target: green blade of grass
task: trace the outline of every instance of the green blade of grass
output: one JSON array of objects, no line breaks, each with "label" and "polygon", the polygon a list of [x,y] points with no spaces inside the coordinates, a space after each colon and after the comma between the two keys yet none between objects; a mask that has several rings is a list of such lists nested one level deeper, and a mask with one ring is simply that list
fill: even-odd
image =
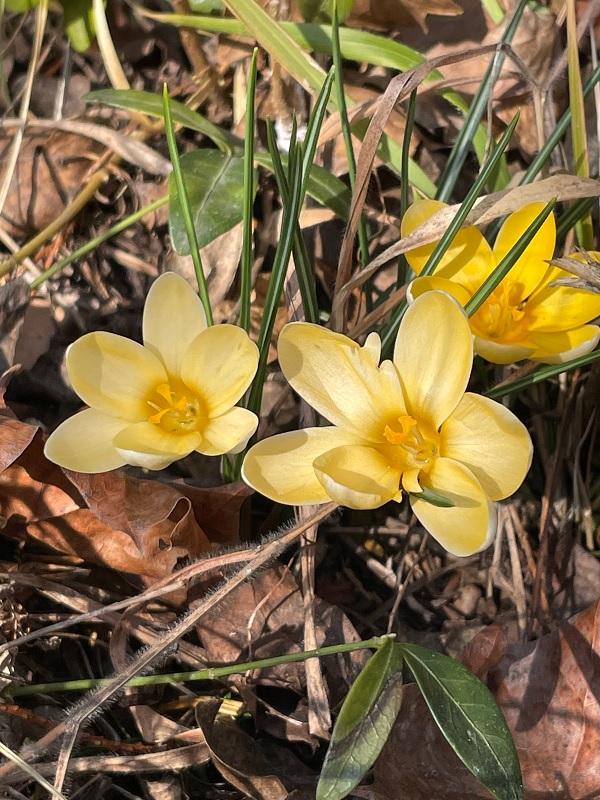
[{"label": "green blade of grass", "polygon": [[258,49],[255,48],[250,61],[246,99],[244,166],[243,234],[241,262],[240,267],[240,307],[239,324],[246,331],[250,331],[250,321],[253,255],[253,212],[255,185],[254,164],[255,106],[255,94],[257,70],[257,61]]},{"label": "green blade of grass", "polygon": [[202,265],[197,238],[184,179],[179,160],[179,156],[176,143],[167,85],[165,84],[163,90],[163,111],[165,122],[165,128],[170,155],[173,167],[173,176],[176,187],[181,209],[190,246],[190,250],[198,285],[198,292],[206,314],[208,326],[214,324],[206,280]]},{"label": "green blade of grass", "polygon": [[[487,68],[478,90],[475,96],[442,174],[439,180],[436,198],[444,202],[448,202],[453,192],[471,147],[472,141],[488,102],[489,94],[492,90],[494,76],[499,72],[506,56],[503,50],[499,49]],[[501,40],[501,44],[507,44],[511,42],[528,0],[520,0]]]},{"label": "green blade of grass", "polygon": [[600,358],[600,350],[595,350],[590,353],[560,364],[554,365],[542,366],[533,373],[506,383],[491,389],[483,394],[490,399],[499,399],[515,392],[519,392],[528,387],[548,380],[561,374],[592,363]]}]

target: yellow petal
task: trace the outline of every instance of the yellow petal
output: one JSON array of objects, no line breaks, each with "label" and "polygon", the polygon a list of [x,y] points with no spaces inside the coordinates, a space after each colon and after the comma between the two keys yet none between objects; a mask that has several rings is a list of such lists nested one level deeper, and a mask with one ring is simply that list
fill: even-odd
[{"label": "yellow petal", "polygon": [[535,346],[528,347],[523,345],[499,343],[476,335],[474,338],[474,349],[476,353],[491,363],[500,364],[507,364],[531,357],[535,350]]},{"label": "yellow petal", "polygon": [[274,501],[291,505],[321,504],[331,499],[317,477],[313,466],[315,459],[324,453],[340,446],[361,443],[355,437],[334,427],[310,428],[277,435],[260,441],[249,450],[243,462],[242,477],[254,489]]},{"label": "yellow petal", "polygon": [[114,446],[127,464],[152,470],[159,470],[165,468],[175,461],[189,454],[198,448],[202,441],[202,435],[197,432],[182,434],[169,433],[158,426],[148,422],[138,422],[123,429],[115,436]]},{"label": "yellow petal", "polygon": [[441,427],[440,454],[463,464],[473,473],[488,496],[493,500],[501,500],[513,494],[522,483],[530,467],[532,456],[532,443],[526,428],[508,408],[487,398],[467,392],[453,413]]},{"label": "yellow petal", "polygon": [[[515,302],[526,299],[536,287],[540,284],[547,272],[548,266],[545,260],[552,259],[556,238],[556,227],[554,217],[552,213],[545,221],[526,250],[511,270],[506,279],[514,285],[516,294],[514,298]],[[545,203],[532,203],[511,214],[505,222],[500,230],[492,252],[498,264],[518,240],[522,238],[526,230],[545,207]]]},{"label": "yellow petal", "polygon": [[121,336],[105,332],[95,332],[84,335],[68,348],[66,358],[67,371],[73,388],[86,404],[110,416],[133,422],[148,417],[147,397],[157,386],[166,381],[166,373],[159,360],[148,350],[141,345]]},{"label": "yellow petal", "polygon": [[399,329],[394,352],[394,362],[399,372],[405,396],[408,413],[417,420],[427,420],[436,431],[456,407],[466,388],[472,368],[473,349],[470,328],[464,311],[455,300],[444,292],[432,291],[421,295],[408,307]]},{"label": "yellow petal", "polygon": [[390,363],[378,368],[374,360],[377,335],[369,336],[367,347],[362,348],[348,337],[308,323],[292,323],[285,326],[280,335],[278,343],[279,362],[285,376],[295,391],[329,421],[363,439],[382,443],[385,423],[405,413],[404,403],[397,373]]},{"label": "yellow petal", "polygon": [[209,417],[217,417],[234,406],[238,402],[253,380],[258,364],[258,348],[250,339],[244,330],[234,325],[224,324],[208,328],[196,338],[188,348],[182,363],[181,377],[185,384],[197,395],[203,399]]},{"label": "yellow petal", "polygon": [[[490,246],[477,228],[472,226],[459,231],[435,270],[435,275],[451,279],[460,283],[475,284],[473,288],[477,288],[490,273],[495,265]],[[440,209],[446,207],[446,204],[433,200],[421,200],[412,205],[407,211],[402,220],[401,233],[403,237],[410,233]],[[405,255],[410,265],[418,276],[423,270],[437,243],[436,242],[410,250]]]},{"label": "yellow petal", "polygon": [[221,455],[225,453],[236,453],[241,451],[255,432],[258,424],[258,419],[255,414],[244,408],[234,407],[219,416],[208,421],[202,432],[203,439],[201,445],[197,448],[202,454],[212,456]]},{"label": "yellow petal", "polygon": [[420,277],[413,280],[408,286],[406,295],[409,303],[411,303],[419,296],[428,291],[442,291],[446,292],[455,298],[461,306],[465,306],[470,299],[471,295],[463,286],[447,278],[435,276]]},{"label": "yellow petal", "polygon": [[315,472],[330,498],[339,504],[351,508],[361,510],[377,508],[393,499],[399,491],[401,472],[390,465],[389,461],[373,448],[359,445],[349,445],[335,448],[324,453],[317,458],[314,463]]},{"label": "yellow petal", "polygon": [[585,325],[570,331],[547,333],[532,333],[530,337],[532,342],[539,347],[530,358],[541,363],[552,364],[560,364],[589,353],[596,347],[600,338],[600,328],[595,325]]},{"label": "yellow petal", "polygon": [[50,436],[45,444],[44,453],[48,459],[67,469],[84,473],[97,473],[109,471],[123,466],[126,462],[113,445],[114,437],[128,424],[124,421],[108,416],[93,409],[86,409],[63,422]]},{"label": "yellow petal", "polygon": [[183,357],[190,344],[207,326],[205,311],[199,298],[187,281],[176,273],[168,272],[160,276],[153,284],[147,296],[143,317],[143,342],[163,363],[170,377],[176,378],[180,376]]},{"label": "yellow petal", "polygon": [[536,291],[526,303],[526,313],[527,323],[529,331],[549,332],[564,331],[581,326],[600,315],[600,294],[566,286],[547,287],[540,291]]},{"label": "yellow petal", "polygon": [[422,485],[450,499],[455,505],[451,509],[434,506],[411,495],[410,501],[414,512],[422,524],[437,541],[448,551],[457,556],[467,556],[486,548],[493,540],[496,528],[496,514],[494,506],[485,493],[481,485],[470,470],[461,464],[448,458],[437,458],[429,473],[421,478]]}]

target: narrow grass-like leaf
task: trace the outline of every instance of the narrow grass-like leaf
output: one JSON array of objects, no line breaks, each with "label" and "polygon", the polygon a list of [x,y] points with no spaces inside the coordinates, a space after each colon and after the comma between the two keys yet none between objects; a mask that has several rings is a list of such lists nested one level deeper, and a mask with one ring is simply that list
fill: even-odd
[{"label": "narrow grass-like leaf", "polygon": [[594,206],[598,204],[598,197],[589,197],[578,200],[572,203],[566,212],[561,216],[557,222],[557,230],[556,234],[557,240],[564,238],[571,229],[574,228],[578,221],[584,217]]},{"label": "narrow grass-like leaf", "polygon": [[493,696],[487,687],[460,663],[444,655],[413,644],[400,643],[396,645],[402,653],[440,730],[463,763],[489,790],[499,800],[522,800],[523,788],[518,756],[507,724]]},{"label": "narrow grass-like leaf", "polygon": [[173,172],[169,179],[169,222],[171,227],[173,218],[177,213],[177,209],[183,219],[186,237],[188,241],[198,285],[198,292],[206,314],[208,324],[212,325],[214,321],[205,277],[200,256],[199,245],[185,182],[178,152],[170,109],[168,90],[166,83],[163,89],[163,110],[167,140],[173,168]]},{"label": "narrow grass-like leaf", "polygon": [[[273,331],[278,306],[284,284],[287,267],[292,250],[303,199],[301,188],[303,179],[302,168],[302,145],[297,145],[294,157],[288,159],[288,174],[287,178],[289,202],[283,204],[283,218],[280,235],[266,295],[258,343],[260,353],[257,373],[252,386],[247,407],[258,414],[260,409],[266,370],[269,347]],[[279,155],[275,143],[275,136],[271,121],[267,119],[270,140],[273,144],[271,153],[274,163],[278,163]]]},{"label": "narrow grass-like leaf", "polygon": [[397,644],[388,638],[371,658],[352,686],[343,704],[334,728],[329,748],[325,758],[316,792],[316,800],[340,800],[355,788],[381,752],[399,712],[402,699],[402,654]]},{"label": "narrow grass-like leaf", "polygon": [[471,317],[500,283],[524,252],[547,218],[552,212],[557,200],[552,200],[542,211],[506,255],[465,306],[465,312]]},{"label": "narrow grass-like leaf", "polygon": [[[402,152],[401,191],[400,206],[401,210],[400,223],[409,206],[410,202],[410,187],[408,179],[408,168],[410,148],[415,118],[417,94],[416,88],[410,94],[403,137]],[[397,280],[397,288],[401,287],[407,279],[410,267],[404,254],[399,257]]]},{"label": "narrow grass-like leaf", "polygon": [[600,350],[596,350],[586,355],[581,356],[561,364],[543,366],[539,368],[534,372],[520,378],[507,382],[484,393],[487,398],[496,399],[504,397],[513,393],[521,391],[529,386],[541,383],[568,371],[593,363],[600,358]]},{"label": "narrow grass-like leaf", "polygon": [[[0,741],[0,754],[17,765],[25,774],[29,775],[30,779],[34,780],[56,800],[66,800],[65,796],[54,788],[35,768],[35,766],[30,764],[26,761],[18,754],[14,752],[6,745]],[[17,797],[18,793],[13,796]]]},{"label": "narrow grass-like leaf", "polygon": [[[456,215],[437,244],[420,275],[425,276],[433,274],[436,268],[464,222],[500,159],[511,138],[519,119],[518,112],[501,137],[491,155],[484,165]],[[385,355],[390,352],[401,320],[406,310],[407,305],[405,300],[392,315],[390,322],[382,335],[382,351]]]},{"label": "narrow grass-like leaf", "polygon": [[[579,48],[577,38],[577,26],[575,0],[567,0],[567,40],[568,62],[569,105],[571,112],[571,128],[575,174],[581,177],[589,178],[589,162],[586,129],[586,121],[579,58]],[[594,241],[591,213],[587,212],[576,224],[575,228],[580,246],[586,249],[591,249]]]},{"label": "narrow grass-like leaf", "polygon": [[[490,93],[493,89],[493,80],[500,70],[505,58],[505,53],[499,49],[487,68],[479,88],[474,97],[469,111],[438,183],[437,199],[446,202],[450,199],[471,147],[472,140],[478,127],[489,98]],[[501,44],[507,44],[511,42],[528,0],[520,0],[501,39]]]},{"label": "narrow grass-like leaf", "polygon": [[245,133],[244,166],[243,211],[243,229],[242,252],[240,268],[240,307],[239,324],[244,330],[249,331],[250,324],[251,293],[253,254],[253,210],[256,174],[254,168],[255,105],[255,97],[258,49],[255,48],[250,62],[246,98]]}]

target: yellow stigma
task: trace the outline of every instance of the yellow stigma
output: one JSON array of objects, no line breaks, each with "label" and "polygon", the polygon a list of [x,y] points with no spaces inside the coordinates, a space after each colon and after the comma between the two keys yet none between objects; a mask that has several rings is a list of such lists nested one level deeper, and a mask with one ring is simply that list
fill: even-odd
[{"label": "yellow stigma", "polygon": [[201,399],[185,394],[181,391],[175,390],[167,383],[156,386],[153,399],[146,402],[155,412],[148,417],[148,421],[159,426],[169,433],[188,433],[199,430],[204,415]]}]

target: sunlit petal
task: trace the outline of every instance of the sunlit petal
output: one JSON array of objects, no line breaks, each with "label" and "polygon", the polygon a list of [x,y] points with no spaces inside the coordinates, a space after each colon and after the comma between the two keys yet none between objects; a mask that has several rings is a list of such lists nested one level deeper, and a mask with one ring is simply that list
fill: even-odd
[{"label": "sunlit petal", "polygon": [[[475,227],[468,227],[459,231],[450,246],[446,251],[435,271],[435,275],[455,280],[460,283],[475,284],[476,289],[490,273],[495,265],[490,247],[480,231]],[[420,200],[409,207],[402,220],[401,233],[403,237],[409,234],[441,208],[445,208],[445,204],[434,200]],[[423,270],[437,243],[436,242],[413,249],[405,254],[410,265],[418,276]]]},{"label": "sunlit petal", "polygon": [[471,296],[465,288],[452,280],[436,276],[420,277],[413,280],[408,286],[406,296],[409,303],[411,303],[419,296],[428,291],[444,291],[452,296],[464,307],[469,300]]},{"label": "sunlit petal", "polygon": [[[556,226],[554,217],[551,213],[506,278],[515,286],[515,300],[525,300],[543,279],[548,269],[547,260],[552,258],[556,239]],[[522,238],[526,230],[545,207],[545,203],[532,203],[512,213],[505,222],[500,230],[493,249],[493,254],[498,264],[514,245],[518,241]]]},{"label": "sunlit petal", "polygon": [[467,556],[486,548],[493,540],[496,528],[496,514],[494,506],[471,471],[462,464],[447,458],[437,458],[430,472],[421,480],[422,485],[444,496],[454,502],[454,507],[444,508],[432,505],[411,495],[410,501],[414,512],[423,525],[436,540],[447,550],[457,556]]},{"label": "sunlit petal", "polygon": [[75,471],[87,473],[98,473],[112,470],[123,466],[126,462],[113,445],[113,439],[128,423],[92,409],[86,409],[63,422],[50,436],[45,445],[44,451],[47,458],[65,468]]},{"label": "sunlit petal", "polygon": [[387,459],[374,449],[366,446],[350,445],[329,450],[315,459],[314,468],[329,497],[339,504],[354,509],[370,509],[377,508],[393,499],[399,489],[400,471],[392,467]]},{"label": "sunlit petal", "polygon": [[570,331],[551,333],[533,333],[530,338],[538,347],[531,357],[537,361],[548,364],[558,364],[565,363],[570,360],[587,354],[594,350],[600,339],[600,328],[595,325],[585,325]]},{"label": "sunlit petal", "polygon": [[530,467],[532,455],[532,443],[526,428],[508,408],[487,398],[467,392],[452,414],[440,428],[440,455],[461,463],[470,469],[488,496],[493,500],[500,500],[513,494],[522,483]]},{"label": "sunlit petal", "polygon": [[163,469],[173,462],[187,455],[198,448],[202,441],[202,435],[197,432],[187,434],[169,433],[157,425],[147,422],[138,422],[123,429],[115,436],[113,444],[126,463],[151,470]]},{"label": "sunlit petal", "polygon": [[479,336],[474,336],[474,348],[475,352],[491,363],[502,364],[507,364],[531,357],[535,350],[534,346],[528,347],[512,344],[506,344],[489,340]]},{"label": "sunlit petal", "polygon": [[535,293],[527,302],[527,316],[528,330],[534,332],[546,332],[567,331],[572,328],[576,328],[600,316],[600,295],[593,292],[566,286],[546,287],[541,291]]},{"label": "sunlit petal", "polygon": [[204,401],[209,417],[219,416],[236,404],[248,388],[255,375],[258,363],[258,349],[241,327],[224,324],[208,328],[196,338],[188,348],[182,362],[181,377],[185,384]]},{"label": "sunlit petal", "polygon": [[305,429],[277,435],[260,441],[249,450],[243,462],[242,473],[243,479],[254,489],[274,501],[292,505],[319,504],[327,502],[331,499],[318,479],[313,466],[315,459],[328,451],[341,446],[362,443],[357,437],[333,427]]},{"label": "sunlit petal", "polygon": [[235,407],[230,409],[217,418],[209,419],[202,432],[203,438],[198,450],[205,455],[215,456],[227,453],[236,453],[242,450],[256,430],[258,423],[258,419],[255,414],[244,408]]},{"label": "sunlit petal", "polygon": [[466,388],[471,373],[473,352],[472,338],[467,318],[463,310],[453,298],[442,292],[427,292],[419,297],[408,307],[399,329],[394,352],[394,362],[399,372],[406,400],[408,413],[417,419],[426,421],[436,430],[456,407]]},{"label": "sunlit petal", "polygon": [[290,323],[283,328],[278,341],[279,362],[286,378],[299,395],[329,421],[342,428],[354,432],[356,436],[375,442],[382,441],[383,428],[388,419],[396,418],[406,412],[397,373],[389,365],[381,369],[376,367],[373,359],[375,339],[369,336],[369,346],[362,348],[346,336],[306,323]]},{"label": "sunlit petal", "polygon": [[95,332],[84,335],[68,348],[66,356],[67,371],[73,388],[86,404],[108,415],[132,422],[144,419],[148,414],[147,398],[156,387],[167,380],[166,373],[160,361],[148,349],[137,343],[121,336],[106,332]]},{"label": "sunlit petal", "polygon": [[205,311],[197,294],[184,278],[174,273],[169,272],[160,276],[152,285],[146,299],[143,317],[143,337],[145,346],[160,358],[170,376],[176,378],[180,375],[183,357],[188,347],[207,326]]}]

